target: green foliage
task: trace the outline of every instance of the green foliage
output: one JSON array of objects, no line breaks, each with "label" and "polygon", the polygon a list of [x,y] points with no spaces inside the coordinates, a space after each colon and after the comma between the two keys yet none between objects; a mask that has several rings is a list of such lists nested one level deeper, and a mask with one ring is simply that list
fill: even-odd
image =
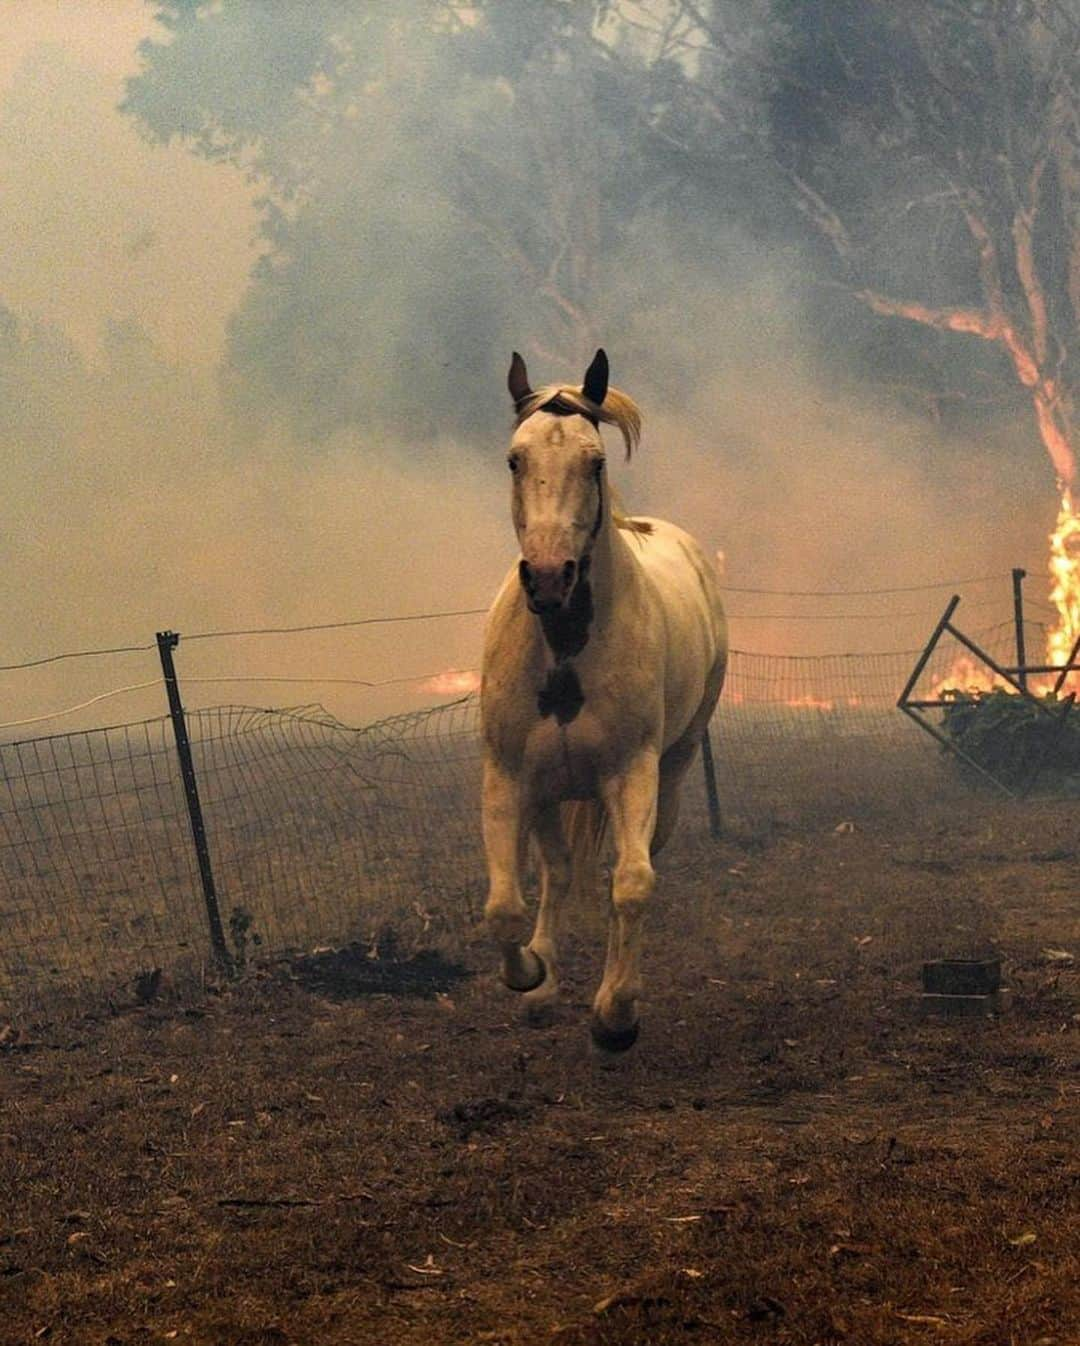
[{"label": "green foliage", "polygon": [[1053,694],[1044,695],[1040,703],[1000,688],[988,693],[949,691],[942,726],[946,734],[971,760],[1009,788],[1020,788],[1032,784],[1080,793],[1080,716]]}]

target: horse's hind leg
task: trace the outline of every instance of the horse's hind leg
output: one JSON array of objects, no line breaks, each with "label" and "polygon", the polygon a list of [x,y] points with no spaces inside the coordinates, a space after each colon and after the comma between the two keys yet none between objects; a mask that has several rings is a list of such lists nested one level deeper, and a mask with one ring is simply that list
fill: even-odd
[{"label": "horse's hind leg", "polygon": [[556,1000],[558,991],[556,941],[560,911],[569,888],[571,872],[569,851],[563,829],[559,807],[555,804],[540,811],[534,825],[540,860],[540,882],[537,920],[528,948],[541,962],[547,972],[544,980],[524,997],[530,1017],[539,1017]]},{"label": "horse's hind leg", "polygon": [[650,847],[650,854],[656,856],[670,839],[678,819],[681,792],[686,773],[694,758],[698,744],[697,739],[687,736],[668,749],[660,760],[656,823]]},{"label": "horse's hind leg", "polygon": [[725,661],[720,658],[711,671],[705,695],[698,710],[683,736],[669,747],[661,757],[658,793],[657,820],[651,847],[651,854],[657,855],[670,838],[677,821],[682,787],[685,776],[694,759],[714,711],[724,679]]}]

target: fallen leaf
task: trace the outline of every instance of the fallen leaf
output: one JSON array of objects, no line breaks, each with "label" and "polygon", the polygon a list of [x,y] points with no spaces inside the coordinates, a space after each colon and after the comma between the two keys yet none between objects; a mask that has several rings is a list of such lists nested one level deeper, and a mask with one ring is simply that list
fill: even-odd
[{"label": "fallen leaf", "polygon": [[422,1265],[406,1264],[409,1270],[421,1275],[432,1276],[440,1276],[445,1274],[443,1269],[436,1266],[434,1260],[433,1254],[428,1254]]},{"label": "fallen leaf", "polygon": [[668,1301],[661,1296],[649,1295],[627,1289],[622,1289],[602,1298],[593,1305],[592,1311],[594,1315],[602,1315],[612,1308],[616,1307],[643,1304],[664,1304]]}]

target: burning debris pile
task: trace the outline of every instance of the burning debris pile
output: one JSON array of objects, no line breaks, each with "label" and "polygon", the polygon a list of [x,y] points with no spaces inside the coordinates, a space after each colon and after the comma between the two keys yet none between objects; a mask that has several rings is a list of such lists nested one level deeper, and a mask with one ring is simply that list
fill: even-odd
[{"label": "burning debris pile", "polygon": [[1064,484],[1055,529],[1050,533],[1050,601],[1055,615],[1046,632],[1044,662],[1026,661],[1018,638],[1017,666],[1003,669],[979,660],[974,653],[959,654],[946,674],[933,681],[930,696],[942,709],[940,739],[944,746],[955,749],[960,760],[1010,790],[1028,791],[1038,783],[1071,794],[1080,792],[1080,719],[1070,714],[1080,686],[1080,672],[1074,669],[1080,649],[1080,518],[1071,486]]},{"label": "burning debris pile", "polygon": [[963,752],[961,760],[980,769],[1009,790],[1029,790],[1036,785],[1072,795],[1080,791],[1080,717],[1069,716],[1067,703],[1049,715],[1036,701],[999,688],[985,693],[959,694],[946,700],[941,727],[950,742]]},{"label": "burning debris pile", "polygon": [[[1013,570],[1015,649],[1013,660],[992,654],[959,630],[951,620],[961,597],[953,596],[900,696],[899,706],[967,768],[1010,793],[1048,787],[1066,794],[1080,793],[1080,718],[1071,713],[1080,688],[1080,514],[1073,488],[1075,472],[1071,455],[1054,459],[1059,471],[1060,506],[1054,528],[1049,537],[1050,623],[1044,627],[1043,657],[1030,657],[1026,641],[1021,586],[1025,571]],[[945,672],[927,676],[931,658],[942,654],[939,644],[944,637],[954,637],[962,647]],[[919,696],[915,687],[926,677],[930,693]],[[929,711],[941,712],[937,726],[924,718]]]},{"label": "burning debris pile", "polygon": [[[1080,516],[1071,486],[1063,486],[1060,506],[1055,526],[1049,537],[1050,602],[1055,615],[1046,633],[1044,664],[1034,663],[1039,672],[1025,680],[1033,695],[1054,698],[1080,692],[1080,670],[1064,672],[1069,666],[1076,663],[1080,644]],[[968,653],[959,654],[947,672],[932,683],[931,696],[936,699],[972,700],[997,692],[1010,695],[1013,690],[1006,679]]]}]

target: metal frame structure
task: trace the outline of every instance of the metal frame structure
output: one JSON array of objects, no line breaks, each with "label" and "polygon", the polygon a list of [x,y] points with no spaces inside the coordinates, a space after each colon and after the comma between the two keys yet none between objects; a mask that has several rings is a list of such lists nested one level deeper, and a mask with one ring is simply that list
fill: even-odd
[{"label": "metal frame structure", "polygon": [[1013,573],[1014,612],[1016,631],[1017,664],[1011,667],[1002,666],[952,623],[952,617],[961,600],[961,595],[953,595],[927,642],[897,702],[897,706],[946,750],[957,756],[1007,797],[1017,797],[1017,793],[1005,785],[926,718],[925,711],[943,709],[955,703],[955,697],[913,698],[914,689],[941,639],[946,633],[951,635],[977,659],[1058,726],[1058,733],[1047,745],[1020,792],[1021,798],[1029,793],[1038,777],[1051,747],[1056,743],[1076,699],[1076,693],[1070,693],[1060,702],[1060,709],[1049,704],[1047,698],[1034,695],[1028,688],[1028,677],[1033,674],[1057,673],[1052,693],[1055,697],[1060,691],[1069,673],[1080,670],[1080,637],[1075,641],[1067,661],[1064,665],[1026,664],[1023,627],[1022,581],[1026,573],[1017,568]]}]

